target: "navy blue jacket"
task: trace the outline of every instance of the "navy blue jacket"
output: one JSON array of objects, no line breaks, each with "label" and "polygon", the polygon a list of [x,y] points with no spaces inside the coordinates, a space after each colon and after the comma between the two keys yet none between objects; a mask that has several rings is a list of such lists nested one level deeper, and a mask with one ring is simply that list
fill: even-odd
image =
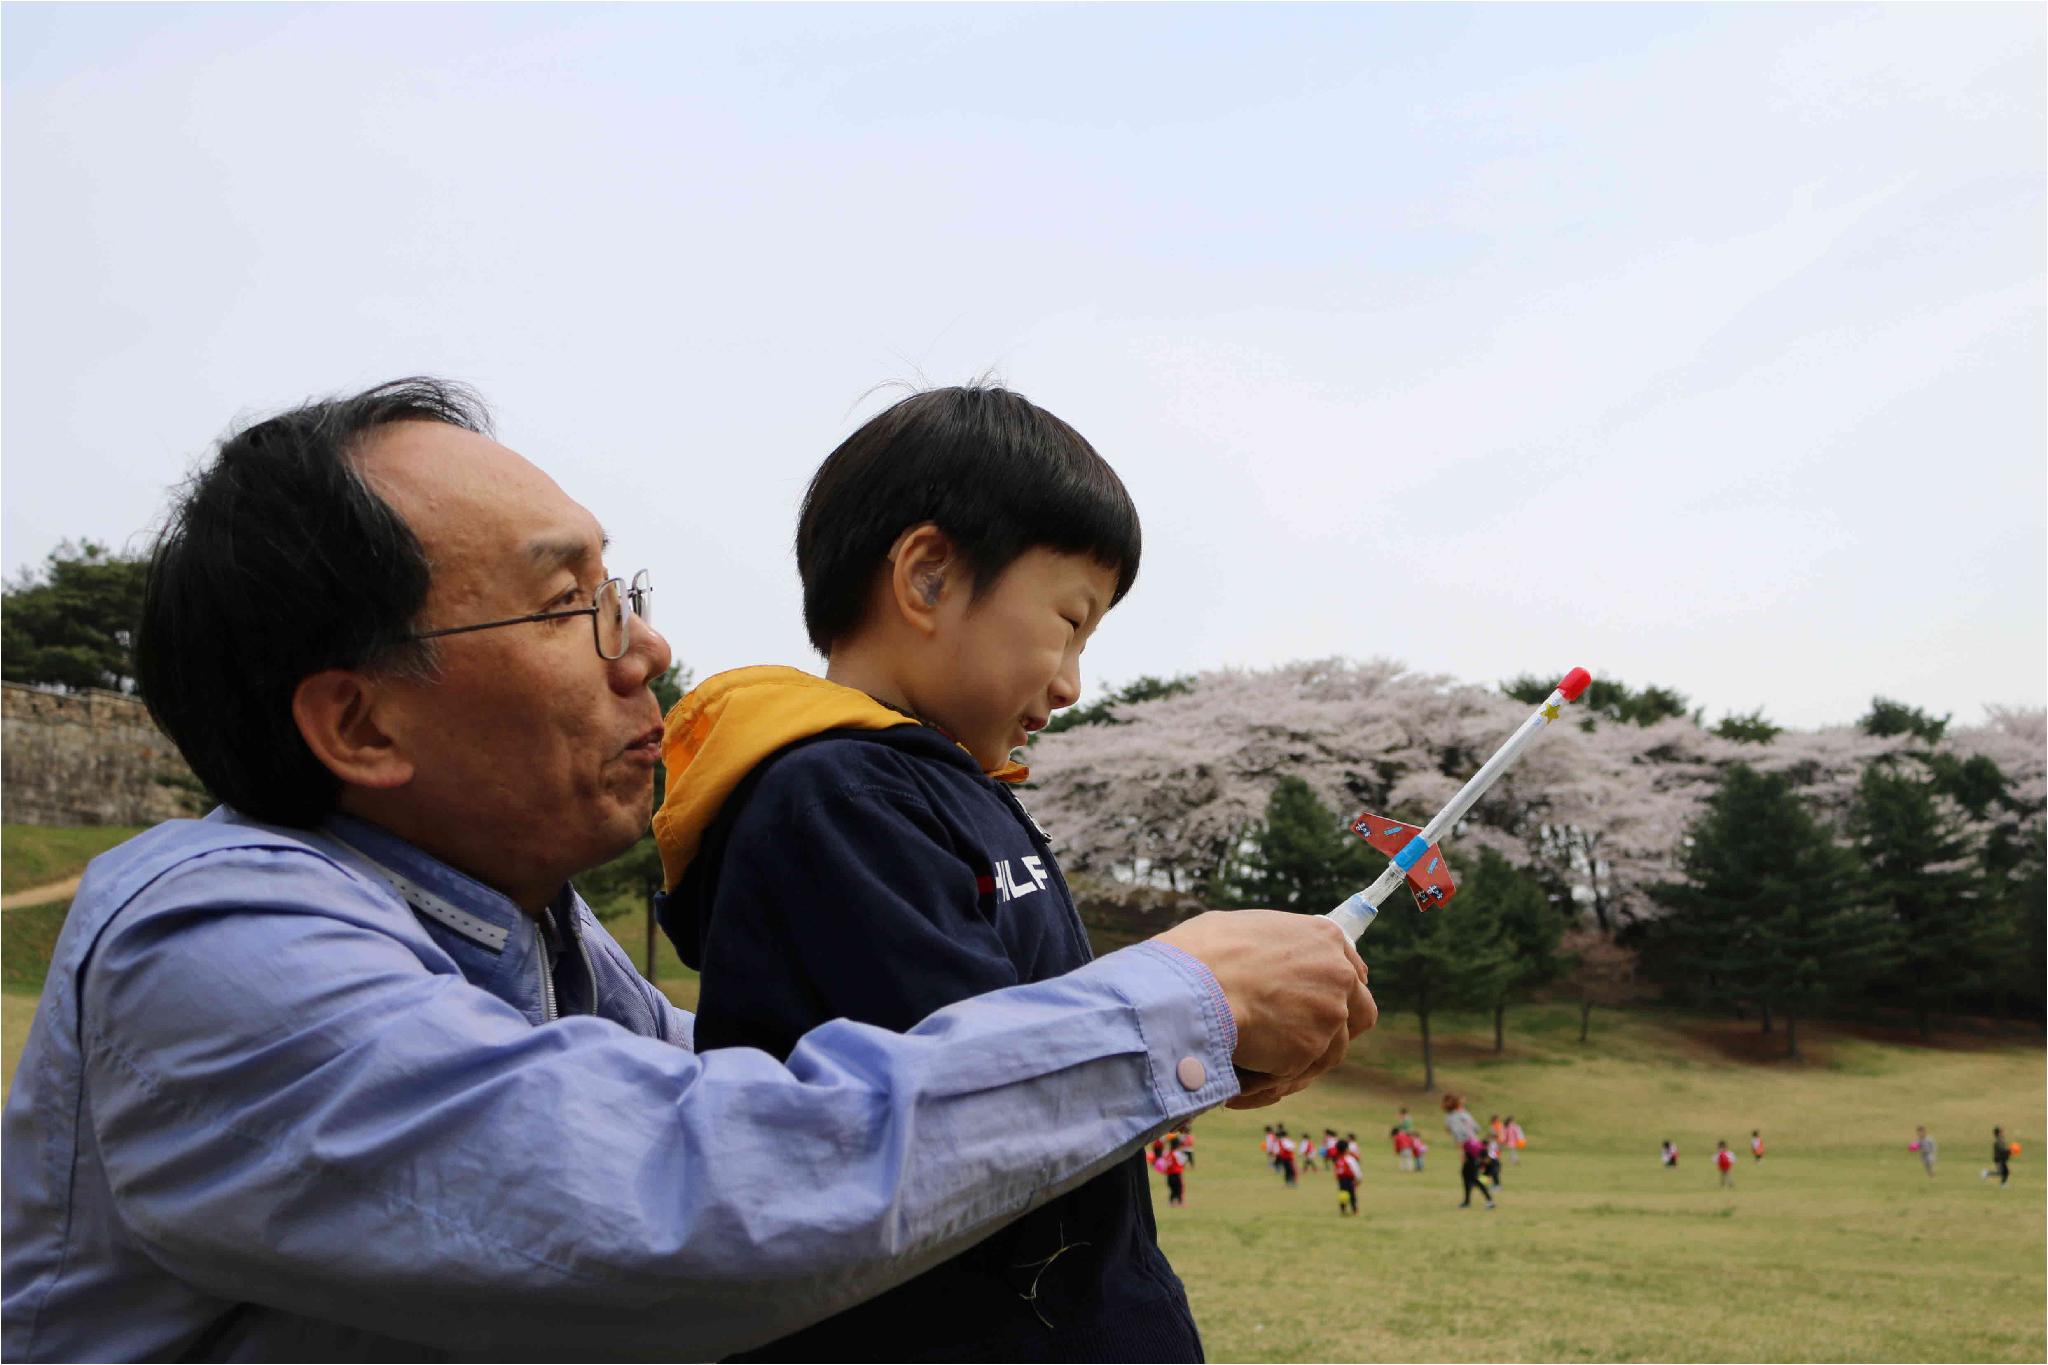
[{"label": "navy blue jacket", "polygon": [[[933,728],[907,725],[885,730],[834,730],[789,744],[755,767],[723,806],[679,882],[659,903],[659,922],[703,981],[694,1034],[699,1051],[751,1045],[783,1058],[810,1029],[837,1016],[904,1031],[940,1007],[998,988],[1062,975],[1091,959],[1083,925],[1045,838],[1008,788],[984,775],[964,749]],[[742,1358],[762,1360],[1200,1360],[1201,1346],[1183,1288],[1158,1248],[1145,1158],[1137,1155],[999,1231],[973,1249],[872,1300]]]}]

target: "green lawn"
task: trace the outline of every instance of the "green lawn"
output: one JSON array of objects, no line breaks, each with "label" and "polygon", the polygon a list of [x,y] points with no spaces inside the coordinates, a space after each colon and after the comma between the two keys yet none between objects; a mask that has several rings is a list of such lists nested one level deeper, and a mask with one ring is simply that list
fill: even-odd
[{"label": "green lawn", "polygon": [[9,824],[0,826],[0,893],[9,893],[66,879],[82,872],[90,859],[141,832],[143,827],[50,827]]},{"label": "green lawn", "polygon": [[[1203,1117],[1188,1207],[1158,1207],[1163,1245],[1187,1284],[1210,1356],[1228,1360],[2042,1360],[2044,1353],[2043,1157],[2033,1138],[2047,1100],[2039,1038],[2001,1044],[1967,1036],[1938,1049],[1816,1028],[1808,1064],[1746,1062],[1754,1027],[1649,1014],[1600,1016],[1583,1050],[1569,1006],[1522,1010],[1534,1028],[1510,1036],[1508,1057],[1495,1060],[1485,1020],[1454,1020],[1439,1081],[1463,1090],[1478,1117],[1513,1112],[1531,1135],[1521,1165],[1508,1167],[1499,1211],[1460,1210],[1457,1168],[1437,1110],[1416,1089],[1412,1022],[1392,1016],[1337,1078],[1270,1110]],[[1366,1163],[1361,1218],[1338,1217],[1333,1178],[1320,1171],[1285,1189],[1258,1151],[1264,1123],[1359,1132]],[[1398,1174],[1385,1134],[1401,1103],[1409,1104],[1433,1149],[1426,1174]],[[1980,1180],[1993,1123],[2004,1123],[2028,1148],[2008,1189]],[[1905,1146],[1921,1122],[1943,1142],[1939,1176],[1930,1182]],[[1709,1159],[1717,1138],[1742,1151],[1733,1192],[1720,1190]],[[1682,1149],[1679,1169],[1664,1170],[1655,1153],[1667,1136]],[[1751,1128],[1762,1128],[1769,1150],[1760,1166],[1745,1153]]]}]

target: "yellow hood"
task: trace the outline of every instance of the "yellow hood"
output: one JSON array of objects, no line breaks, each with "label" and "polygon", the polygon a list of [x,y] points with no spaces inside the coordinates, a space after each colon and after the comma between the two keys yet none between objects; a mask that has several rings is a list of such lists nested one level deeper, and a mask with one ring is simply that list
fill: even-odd
[{"label": "yellow hood", "polygon": [[[667,775],[663,802],[652,818],[667,888],[675,888],[729,795],[763,759],[796,741],[832,729],[883,729],[921,723],[864,693],[790,667],[756,666],[719,673],[697,686],[667,714],[662,749]],[[987,775],[999,781],[1019,782],[1028,778],[1028,767],[1008,763]]]}]

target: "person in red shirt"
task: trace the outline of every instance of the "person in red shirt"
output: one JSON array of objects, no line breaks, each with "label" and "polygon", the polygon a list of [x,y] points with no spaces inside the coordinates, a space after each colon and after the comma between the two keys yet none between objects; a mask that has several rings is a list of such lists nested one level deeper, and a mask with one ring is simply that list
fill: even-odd
[{"label": "person in red shirt", "polygon": [[1735,1164],[1734,1154],[1728,1150],[1725,1141],[1717,1142],[1717,1149],[1713,1161],[1720,1174],[1720,1182],[1723,1188],[1733,1188],[1734,1184],[1732,1172]]},{"label": "person in red shirt", "polygon": [[1357,1188],[1362,1173],[1357,1153],[1350,1143],[1340,1139],[1336,1144],[1335,1154],[1330,1164],[1338,1185],[1340,1215],[1355,1215],[1359,1212]]},{"label": "person in red shirt", "polygon": [[1169,1136],[1164,1152],[1155,1164],[1157,1168],[1164,1174],[1168,1190],[1170,1206],[1182,1206],[1185,1201],[1185,1176],[1189,1163],[1179,1134]]}]

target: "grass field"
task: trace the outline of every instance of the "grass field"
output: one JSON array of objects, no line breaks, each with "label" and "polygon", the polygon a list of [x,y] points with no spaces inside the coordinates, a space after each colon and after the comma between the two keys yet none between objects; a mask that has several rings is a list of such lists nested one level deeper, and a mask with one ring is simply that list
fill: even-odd
[{"label": "grass field", "polygon": [[0,826],[0,893],[9,893],[58,881],[78,874],[91,858],[141,832],[141,827],[47,827],[9,824]]},{"label": "grass field", "polygon": [[[1390,1014],[1334,1077],[1272,1110],[1204,1116],[1187,1208],[1158,1207],[1162,1242],[1187,1285],[1213,1360],[2042,1360],[2048,1353],[2041,1310],[2048,1291],[2040,1123],[2047,1100],[2040,1035],[1953,1034],[1924,1047],[1907,1035],[1815,1025],[1802,1030],[1806,1062],[1776,1061],[1779,1040],[1744,1024],[1650,1011],[1596,1013],[1591,1040],[1580,1046],[1572,1005],[1534,1005],[1511,1013],[1506,1055],[1492,1054],[1490,1019],[1438,1017],[1438,1084],[1465,1092],[1476,1115],[1514,1113],[1531,1135],[1522,1163],[1507,1169],[1498,1212],[1458,1209],[1457,1165],[1422,1077],[1412,1019]],[[1338,1218],[1332,1178],[1320,1170],[1285,1189],[1258,1152],[1262,1126],[1358,1132],[1366,1161],[1362,1218]],[[11,1084],[63,904],[0,915],[7,991],[0,998],[6,1084]],[[1384,1136],[1399,1104],[1408,1104],[1434,1151],[1426,1174],[1397,1174]],[[2009,1188],[1978,1180],[1995,1122],[2027,1145]],[[687,1009],[698,983],[661,939],[656,964],[663,990]],[[1930,1182],[1904,1144],[1922,1122],[1943,1142],[1940,1175]],[[607,923],[638,963],[645,950],[645,911],[630,910]],[[1716,1138],[1742,1153],[1735,1191],[1720,1190],[1709,1160]],[[1745,1155],[1749,1130],[1762,1128],[1769,1154],[1759,1167]],[[1665,1137],[1684,1153],[1675,1172],[1655,1159]]]},{"label": "grass field", "polygon": [[[1226,1360],[2043,1360],[2044,1206],[2037,1132],[2047,1097],[2039,1043],[1950,1038],[1940,1049],[1816,1028],[1807,1064],[1750,1063],[1755,1027],[1649,1014],[1597,1016],[1593,1038],[1581,1049],[1571,1007],[1526,1008],[1504,1059],[1494,1059],[1485,1020],[1452,1020],[1439,1082],[1464,1091],[1477,1117],[1512,1112],[1531,1134],[1520,1165],[1506,1168],[1499,1212],[1458,1209],[1458,1170],[1436,1109],[1416,1089],[1412,1023],[1392,1016],[1336,1078],[1271,1110],[1205,1116],[1186,1208],[1158,1207],[1163,1245],[1187,1284],[1211,1357]],[[1258,1150],[1264,1123],[1358,1132],[1366,1159],[1361,1218],[1339,1218],[1333,1178],[1319,1171],[1284,1189]],[[1398,1174],[1384,1134],[1405,1102],[1433,1147],[1426,1174]],[[2026,1143],[2010,1188],[1979,1180],[1995,1122]],[[1942,1161],[1932,1182],[1905,1146],[1921,1122],[1941,1141]],[[1721,1190],[1709,1159],[1718,1138],[1741,1152],[1734,1191]],[[1667,1136],[1682,1149],[1677,1170],[1662,1169],[1655,1152]],[[1768,1156],[1759,1166],[1746,1153],[1751,1128],[1763,1130]]]}]

